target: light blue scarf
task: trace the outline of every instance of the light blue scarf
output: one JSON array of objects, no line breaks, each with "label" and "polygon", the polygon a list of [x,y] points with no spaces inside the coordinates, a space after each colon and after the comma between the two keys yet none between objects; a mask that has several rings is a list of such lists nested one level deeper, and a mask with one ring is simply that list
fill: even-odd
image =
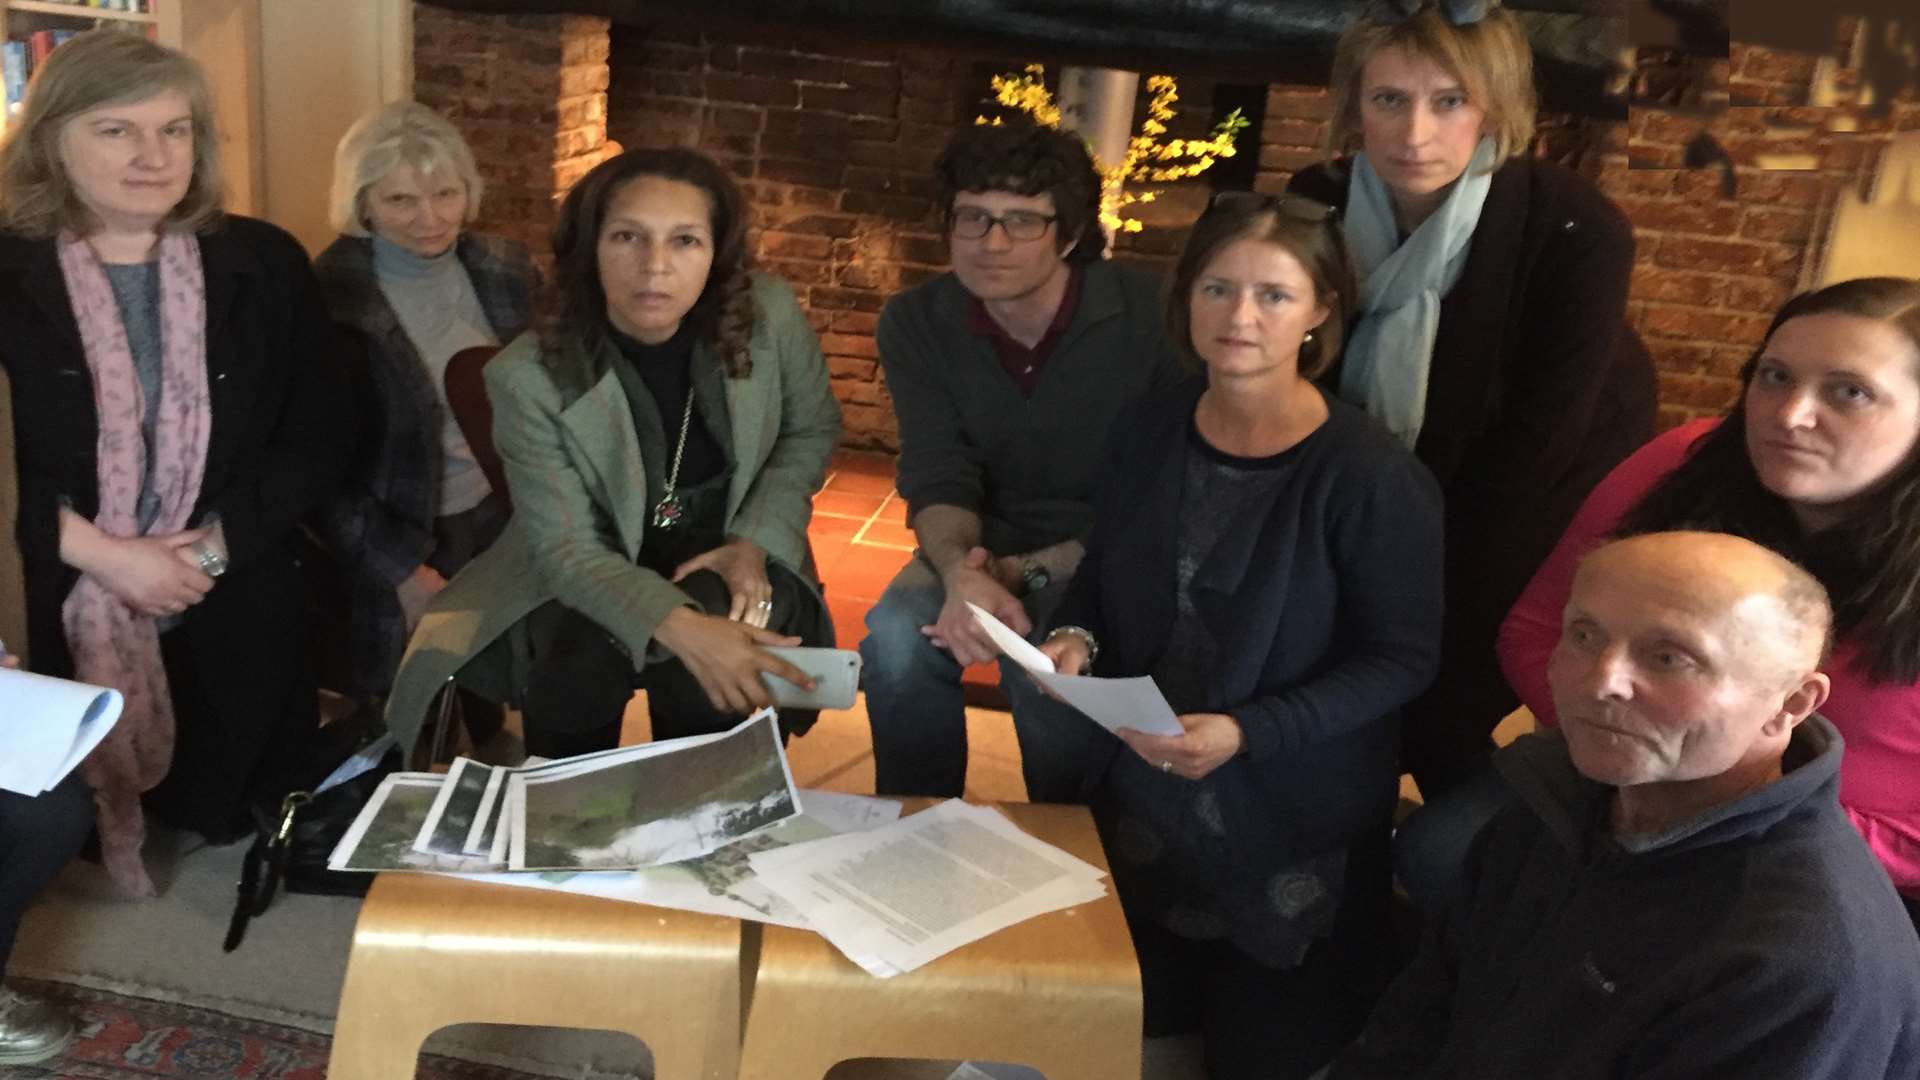
[{"label": "light blue scarf", "polygon": [[1416,444],[1423,424],[1430,370],[1442,302],[1463,270],[1490,185],[1496,151],[1492,137],[1482,138],[1467,168],[1442,205],[1401,243],[1388,189],[1363,152],[1354,157],[1343,228],[1361,282],[1358,319],[1344,353],[1338,394],[1384,423],[1409,449]]}]

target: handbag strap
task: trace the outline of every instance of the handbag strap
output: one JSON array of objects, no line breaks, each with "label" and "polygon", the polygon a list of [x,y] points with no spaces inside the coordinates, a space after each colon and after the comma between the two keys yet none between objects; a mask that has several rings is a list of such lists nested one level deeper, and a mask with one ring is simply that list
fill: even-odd
[{"label": "handbag strap", "polygon": [[232,952],[243,942],[247,925],[253,917],[263,914],[274,898],[286,871],[289,838],[298,810],[312,799],[310,792],[296,791],[288,794],[282,801],[277,826],[257,828],[254,840],[244,858],[235,904],[223,944],[223,952]]}]

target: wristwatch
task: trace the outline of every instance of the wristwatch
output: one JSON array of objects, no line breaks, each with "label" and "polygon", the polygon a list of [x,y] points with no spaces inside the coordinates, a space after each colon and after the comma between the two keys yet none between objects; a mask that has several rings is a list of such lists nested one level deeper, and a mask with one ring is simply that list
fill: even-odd
[{"label": "wristwatch", "polygon": [[1021,596],[1031,595],[1047,587],[1051,581],[1051,574],[1042,564],[1030,557],[1023,557],[1021,565]]},{"label": "wristwatch", "polygon": [[198,561],[199,568],[210,578],[216,579],[223,575],[228,568],[228,560],[214,549],[212,545],[204,541],[198,541],[193,544],[191,549]]}]

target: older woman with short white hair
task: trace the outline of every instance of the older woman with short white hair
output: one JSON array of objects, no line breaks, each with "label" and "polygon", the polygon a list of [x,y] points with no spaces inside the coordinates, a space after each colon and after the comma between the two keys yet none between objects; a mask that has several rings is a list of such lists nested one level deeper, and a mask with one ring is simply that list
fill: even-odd
[{"label": "older woman with short white hair", "polygon": [[504,494],[492,490],[448,405],[443,379],[450,359],[467,348],[504,344],[528,328],[537,273],[523,245],[465,229],[478,213],[483,187],[471,150],[451,123],[419,103],[398,101],[357,120],[338,145],[329,214],[341,235],[315,260],[333,319],[362,338],[366,361],[357,383],[364,426],[362,448],[353,472],[325,516],[328,538],[350,581],[349,682],[339,688],[364,701],[386,694],[412,625],[445,581],[496,538],[508,515]]}]

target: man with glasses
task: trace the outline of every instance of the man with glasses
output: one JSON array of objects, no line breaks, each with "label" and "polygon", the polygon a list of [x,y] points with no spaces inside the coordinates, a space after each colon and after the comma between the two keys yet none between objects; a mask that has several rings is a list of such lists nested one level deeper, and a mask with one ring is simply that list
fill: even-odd
[{"label": "man with glasses", "polygon": [[[964,784],[967,751],[961,675],[965,666],[990,660],[997,652],[969,615],[969,601],[1026,635],[1045,623],[1084,553],[1080,540],[1091,523],[1090,492],[1109,424],[1127,402],[1178,374],[1162,328],[1156,277],[1103,261],[1105,235],[1097,219],[1101,182],[1082,141],[1073,135],[1021,122],[964,129],[935,163],[953,264],[952,272],[898,294],[882,312],[877,334],[881,361],[900,427],[898,485],[920,548],[869,613],[862,651],[879,793],[958,797]],[[1002,662],[1002,683],[1012,706],[1030,800],[1081,802],[1096,727],[1072,710],[1047,698],[1010,662]]]}]

